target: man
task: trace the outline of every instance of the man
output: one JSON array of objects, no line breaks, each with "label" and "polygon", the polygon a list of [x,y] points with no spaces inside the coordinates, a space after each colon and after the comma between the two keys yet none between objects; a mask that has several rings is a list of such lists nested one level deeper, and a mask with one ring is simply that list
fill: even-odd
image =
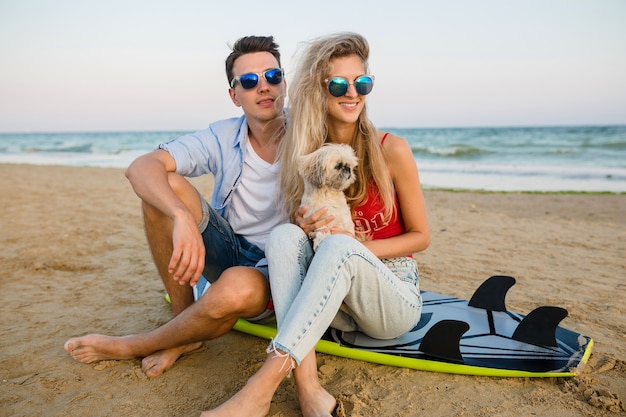
[{"label": "man", "polygon": [[[199,348],[203,340],[214,339],[228,332],[239,317],[257,319],[265,317],[270,295],[264,249],[266,239],[271,229],[282,220],[276,201],[275,185],[278,175],[275,159],[278,144],[283,133],[285,120],[283,108],[286,89],[278,48],[272,37],[249,37],[238,39],[226,61],[226,72],[230,87],[229,94],[234,104],[243,109],[244,116],[212,123],[207,129],[162,143],[157,150],[137,158],[127,169],[126,174],[136,194],[141,198],[147,239],[156,265],[171,300],[174,318],[162,326],[150,332],[122,337],[116,337],[93,334],[67,340],[63,348],[75,359],[85,363],[108,359],[126,359],[143,356],[142,369],[150,378],[159,375],[171,367],[182,354]],[[184,178],[212,173],[215,179],[211,204],[207,203],[197,190]],[[193,287],[202,275],[211,283],[205,293],[194,303]]]}]

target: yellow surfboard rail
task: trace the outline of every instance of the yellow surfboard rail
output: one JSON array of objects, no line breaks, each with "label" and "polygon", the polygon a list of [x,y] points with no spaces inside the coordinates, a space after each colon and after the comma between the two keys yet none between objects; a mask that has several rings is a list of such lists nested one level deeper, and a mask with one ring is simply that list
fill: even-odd
[{"label": "yellow surfboard rail", "polygon": [[[547,372],[534,372],[482,367],[424,359],[404,357],[341,346],[335,342],[320,340],[315,347],[317,352],[384,365],[406,368],[423,371],[479,376],[502,377],[572,377],[578,375],[587,362],[592,350],[593,340],[589,339],[583,355],[577,366],[569,371]],[[238,331],[269,340],[276,336],[277,330],[275,326],[252,323],[240,318],[233,328]]]}]

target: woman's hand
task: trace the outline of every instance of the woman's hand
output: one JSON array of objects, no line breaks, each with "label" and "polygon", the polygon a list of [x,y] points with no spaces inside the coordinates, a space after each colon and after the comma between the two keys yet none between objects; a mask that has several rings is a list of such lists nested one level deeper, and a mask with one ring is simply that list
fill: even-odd
[{"label": "woman's hand", "polygon": [[358,238],[355,234],[348,230],[338,227],[331,227],[329,228],[324,228],[324,230],[328,230],[331,234],[343,234],[353,238]]},{"label": "woman's hand", "polygon": [[323,207],[308,217],[304,217],[309,207],[303,206],[298,209],[295,215],[295,224],[299,226],[305,233],[311,239],[315,238],[315,232],[325,229],[326,226],[334,220],[334,216],[330,215],[326,217],[327,208]]}]

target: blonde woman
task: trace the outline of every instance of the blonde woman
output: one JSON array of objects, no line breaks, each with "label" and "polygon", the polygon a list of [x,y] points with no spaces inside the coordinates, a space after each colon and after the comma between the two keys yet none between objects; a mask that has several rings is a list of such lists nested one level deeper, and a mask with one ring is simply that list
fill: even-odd
[{"label": "blonde woman", "polygon": [[[419,291],[417,266],[411,254],[427,249],[430,241],[425,206],[416,165],[410,147],[403,138],[377,130],[367,116],[366,97],[372,90],[375,77],[368,72],[369,47],[365,38],[355,33],[341,33],[313,40],[304,51],[290,88],[289,124],[279,152],[281,167],[280,185],[284,205],[291,222],[277,227],[271,233],[266,249],[271,277],[270,282],[279,333],[269,345],[267,359],[261,368],[234,397],[216,409],[201,416],[265,416],[269,411],[272,397],[283,379],[293,370],[303,417],[328,416],[337,412],[339,402],[322,387],[318,378],[314,347],[329,326],[346,331],[358,330],[376,338],[386,339],[397,337],[413,328],[419,321],[422,303]],[[341,143],[351,145],[359,158],[357,180],[346,192],[358,236],[353,236],[343,230],[331,229],[332,235],[324,240],[314,254],[310,240],[331,221],[323,209],[315,213],[306,213],[306,207],[299,207],[304,186],[297,173],[297,157],[309,153],[326,143]]]}]

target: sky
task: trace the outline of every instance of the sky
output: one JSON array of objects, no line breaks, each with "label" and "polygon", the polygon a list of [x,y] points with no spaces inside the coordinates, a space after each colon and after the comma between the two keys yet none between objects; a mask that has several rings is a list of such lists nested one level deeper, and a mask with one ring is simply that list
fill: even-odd
[{"label": "sky", "polygon": [[306,3],[295,0],[254,1],[164,0],[0,0],[0,132],[151,131],[190,131],[206,127],[212,121],[242,114],[229,98],[224,62],[232,44],[243,35],[273,35],[280,46],[288,83],[296,54],[307,40],[336,31],[355,31],[365,36],[371,44],[370,72],[376,76],[376,86],[367,99],[371,118],[378,127],[406,127],[536,126],[626,124],[626,0],[447,0],[311,1]]}]

